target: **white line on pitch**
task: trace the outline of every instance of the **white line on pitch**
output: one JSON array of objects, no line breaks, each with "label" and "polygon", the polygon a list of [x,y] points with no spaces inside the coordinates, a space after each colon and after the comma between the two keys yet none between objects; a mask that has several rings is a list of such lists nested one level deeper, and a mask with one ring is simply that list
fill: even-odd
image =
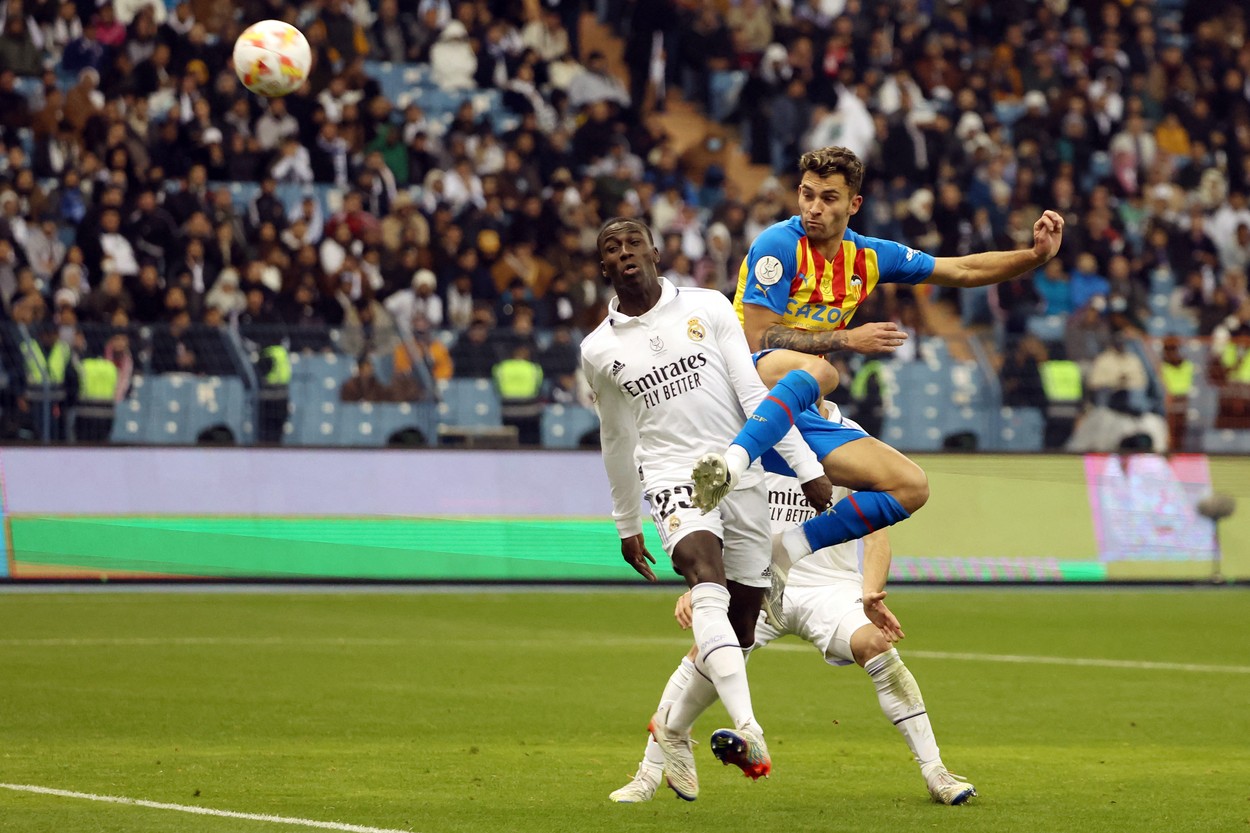
[{"label": "white line on pitch", "polygon": [[[1250,674],[1250,666],[1178,663],[1171,662],[1061,657],[1026,655],[1008,655],[918,650],[908,650],[904,647],[900,653],[906,658],[933,659],[1018,664],[1030,664],[1139,670],[1155,670],[1208,673]],[[811,646],[793,643],[771,646],[764,650],[811,651]]]},{"label": "white line on pitch", "polygon": [[219,810],[208,808],[62,790],[38,786],[0,783],[0,788],[16,791],[71,798],[175,811],[200,815],[258,821],[355,833],[411,833],[409,831],[297,818]]},{"label": "white line on pitch", "polygon": [[274,646],[297,645],[393,646],[410,644],[416,641],[391,638],[362,638],[340,637],[312,638],[258,637],[102,637],[96,638],[50,637],[46,638],[20,638],[0,639],[0,647],[94,647],[117,646],[160,646],[164,645],[183,646]]},{"label": "white line on pitch", "polygon": [[905,652],[907,656],[928,659],[959,660],[1022,664],[1037,664],[1146,670],[1163,670],[1188,672],[1250,674],[1250,666],[1179,663],[1172,662],[1058,657],[1023,655],[1004,655],[916,650]]},{"label": "white line on pitch", "polygon": [[[331,637],[322,638],[252,637],[105,637],[65,638],[0,638],[0,647],[65,647],[224,646],[319,646],[394,647],[416,645],[419,639]],[[1017,664],[1026,664],[1211,673],[1250,674],[1250,666],[1111,659],[910,650],[903,646],[903,655],[915,658]],[[643,645],[681,645],[689,643],[679,638],[663,637],[600,638],[589,640],[561,636],[560,638],[511,641],[509,645],[540,647],[557,644],[561,649],[580,644],[603,646],[637,647]],[[770,645],[766,651],[812,651],[810,644],[788,641]],[[479,644],[474,640],[461,640],[465,644]]]}]

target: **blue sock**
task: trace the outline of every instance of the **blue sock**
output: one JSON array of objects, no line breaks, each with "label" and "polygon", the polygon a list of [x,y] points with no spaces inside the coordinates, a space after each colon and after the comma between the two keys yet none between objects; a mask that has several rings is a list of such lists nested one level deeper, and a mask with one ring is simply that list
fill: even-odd
[{"label": "blue sock", "polygon": [[910,515],[893,496],[886,492],[860,491],[843,498],[831,510],[815,516],[804,523],[802,528],[813,552],[823,548],[863,537],[870,533],[908,518]]},{"label": "blue sock", "polygon": [[796,415],[820,400],[821,394],[819,383],[811,374],[803,370],[790,370],[770,391],[768,395],[749,418],[733,443],[745,449],[751,461],[756,460],[785,436],[792,426]]}]

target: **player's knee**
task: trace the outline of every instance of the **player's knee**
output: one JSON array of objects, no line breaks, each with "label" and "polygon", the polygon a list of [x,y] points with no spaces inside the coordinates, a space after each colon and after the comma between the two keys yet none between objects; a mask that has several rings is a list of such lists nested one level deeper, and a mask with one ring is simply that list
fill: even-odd
[{"label": "player's knee", "polygon": [[857,634],[851,646],[853,657],[856,663],[862,667],[873,659],[890,650],[891,646],[879,629],[874,626],[865,626],[862,630],[862,634]]},{"label": "player's knee", "polygon": [[840,381],[839,373],[835,367],[822,357],[811,357],[803,369],[814,377],[819,384],[822,395],[827,395],[836,389]]},{"label": "player's knee", "polygon": [[930,494],[927,476],[923,470],[916,464],[908,460],[908,464],[900,471],[897,487],[892,491],[895,497],[908,513],[914,513],[926,504]]}]

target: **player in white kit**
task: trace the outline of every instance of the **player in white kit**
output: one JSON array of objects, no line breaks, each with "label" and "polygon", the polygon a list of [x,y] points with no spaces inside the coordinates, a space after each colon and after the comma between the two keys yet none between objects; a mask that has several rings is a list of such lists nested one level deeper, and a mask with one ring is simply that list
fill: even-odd
[{"label": "player in white kit", "polygon": [[[900,624],[883,602],[891,555],[887,532],[881,529],[864,538],[821,549],[794,565],[785,589],[783,621],[775,624],[760,616],[752,651],[790,633],[810,642],[831,665],[862,665],[875,685],[882,711],[898,728],[918,764],[932,798],[944,804],[962,804],[977,794],[974,787],[944,767],[918,685],[892,645],[904,636]],[[767,477],[773,531],[778,534],[810,518],[814,511],[805,505],[794,479],[770,473]],[[692,650],[673,673],[660,702],[690,701],[688,707],[702,711],[716,700],[715,692],[691,661]],[[651,740],[634,779],[609,797],[620,804],[651,800],[660,779],[661,753]],[[682,627],[689,627],[689,599],[685,594],[678,602],[675,615]],[[860,426],[842,418],[836,407],[826,403],[829,418],[858,430]],[[838,486],[833,497],[838,500],[849,491]]]},{"label": "player in white kit", "polygon": [[[750,645],[767,585],[772,541],[762,468],[754,465],[715,511],[704,514],[692,505],[691,469],[707,448],[732,439],[770,393],[761,383],[730,302],[717,291],[675,287],[657,274],[659,255],[647,226],[636,220],[614,218],[602,227],[598,241],[603,273],[617,290],[605,321],[581,342],[582,365],[595,396],[601,422],[601,442],[624,559],[646,578],[654,581],[642,535],[641,506],[644,490],[663,545],[691,589],[692,624],[697,650],[693,661],[724,703],[735,725],[722,736],[735,739],[734,762],[759,778],[772,766],[761,729],[753,714],[742,648]],[[680,797],[694,801],[699,789],[689,733],[694,717],[664,706],[653,717],[649,729],[663,751],[665,779]],[[774,432],[778,450],[799,476],[806,499],[823,510],[832,491],[819,461],[790,424],[762,419],[755,427]],[[805,379],[819,395],[819,380]]]}]

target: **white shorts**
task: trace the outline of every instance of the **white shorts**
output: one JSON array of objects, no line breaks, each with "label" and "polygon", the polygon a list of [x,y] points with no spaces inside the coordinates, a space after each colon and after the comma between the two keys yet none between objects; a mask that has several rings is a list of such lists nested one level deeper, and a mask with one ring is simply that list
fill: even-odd
[{"label": "white shorts", "polygon": [[753,650],[761,648],[776,639],[791,633],[811,643],[824,657],[827,662],[834,665],[852,664],[854,660],[850,644],[851,636],[863,626],[872,624],[862,609],[862,585],[857,581],[846,580],[820,586],[786,586],[783,602],[784,616],[787,627],[783,630],[766,623],[762,615],[756,629]]},{"label": "white shorts", "polygon": [[727,579],[750,587],[769,587],[770,581],[767,572],[771,562],[771,525],[767,490],[762,479],[757,485],[731,491],[714,510],[704,515],[692,504],[692,484],[688,482],[660,488],[647,494],[653,521],[659,533],[662,545],[671,558],[675,547],[686,535],[698,531],[710,531],[723,542],[723,561]]}]

